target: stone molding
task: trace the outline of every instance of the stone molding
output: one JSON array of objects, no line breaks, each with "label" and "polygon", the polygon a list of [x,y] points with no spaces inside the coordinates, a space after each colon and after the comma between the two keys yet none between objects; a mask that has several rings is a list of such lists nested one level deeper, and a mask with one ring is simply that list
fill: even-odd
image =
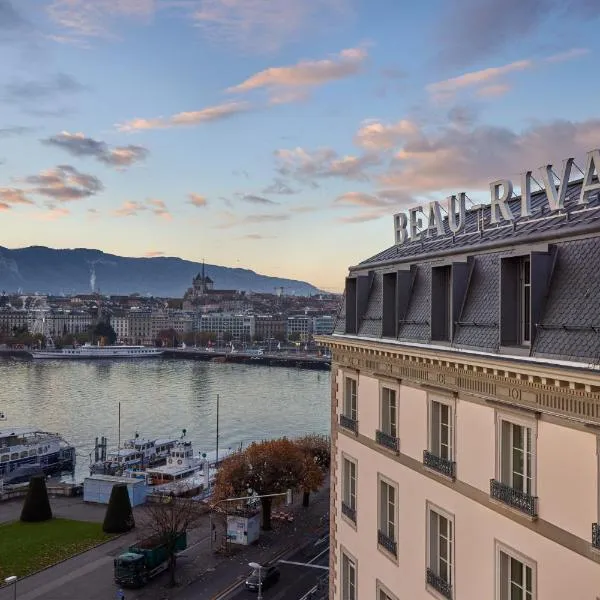
[{"label": "stone molding", "polygon": [[404,384],[459,394],[476,396],[492,402],[499,402],[531,411],[553,415],[600,427],[600,372],[557,367],[542,363],[524,363],[514,359],[454,353],[450,351],[411,348],[404,346],[354,339],[340,339],[333,336],[318,337],[318,342],[328,346],[332,353],[332,378],[339,368],[354,369],[365,375],[377,378],[393,378]]}]

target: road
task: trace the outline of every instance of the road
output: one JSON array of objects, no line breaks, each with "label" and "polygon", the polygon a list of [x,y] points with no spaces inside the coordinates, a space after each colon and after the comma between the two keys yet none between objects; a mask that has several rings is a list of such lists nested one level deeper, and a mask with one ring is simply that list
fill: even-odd
[{"label": "road", "polygon": [[[316,585],[318,579],[327,574],[328,570],[314,567],[329,567],[329,540],[327,536],[315,544],[294,554],[283,561],[277,563],[281,573],[280,580],[270,588],[262,593],[265,600],[299,600]],[[218,597],[214,600],[257,600],[257,593],[248,591],[241,582],[238,586],[224,595]],[[302,565],[292,564],[293,562],[302,563]],[[308,563],[313,566],[304,565]]]}]

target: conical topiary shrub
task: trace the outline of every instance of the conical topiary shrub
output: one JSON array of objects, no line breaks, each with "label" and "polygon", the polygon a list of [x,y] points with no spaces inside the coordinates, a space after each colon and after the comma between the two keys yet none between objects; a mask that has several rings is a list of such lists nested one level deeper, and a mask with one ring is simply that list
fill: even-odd
[{"label": "conical topiary shrub", "polygon": [[20,520],[26,522],[37,522],[46,521],[52,519],[52,511],[50,505],[44,476],[33,476],[30,481],[29,486],[22,510]]},{"label": "conical topiary shrub", "polygon": [[127,486],[124,484],[119,484],[113,486],[103,525],[103,531],[106,533],[124,533],[131,530],[135,525],[132,509]]}]

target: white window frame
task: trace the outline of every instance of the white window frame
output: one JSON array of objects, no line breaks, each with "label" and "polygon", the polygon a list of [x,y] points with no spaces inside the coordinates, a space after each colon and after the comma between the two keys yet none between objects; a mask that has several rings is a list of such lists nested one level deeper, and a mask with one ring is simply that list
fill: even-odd
[{"label": "white window frame", "polygon": [[[341,547],[340,558],[340,594],[341,600],[358,600],[358,562],[354,556],[343,547]],[[353,584],[354,592],[353,597],[348,593],[350,590],[350,582],[346,581],[345,564],[345,560],[353,567],[354,571],[354,586]]]},{"label": "white window frame", "polygon": [[[451,586],[453,591],[453,597],[456,597],[455,590],[455,574],[456,570],[455,561],[455,522],[454,515],[432,503],[428,502],[426,504],[426,567],[433,570],[437,573],[438,569],[432,567],[432,557],[431,538],[431,514],[434,513],[438,516],[447,520],[451,528],[451,536],[449,542],[450,549],[449,564],[449,571],[450,581],[448,582]],[[427,590],[435,596],[443,600],[446,598],[430,585],[426,585]],[[439,543],[439,528],[438,530],[438,545]]]},{"label": "white window frame", "polygon": [[[531,257],[528,255],[519,258],[518,271],[518,303],[519,345],[526,346],[530,346],[532,333],[531,312],[531,292],[532,288],[531,283]],[[526,326],[525,311],[526,304],[525,300],[526,290],[528,291],[529,301],[528,329]],[[528,271],[528,282],[527,284],[525,275],[526,271],[526,264]]]},{"label": "white window frame", "polygon": [[[400,388],[398,384],[390,381],[380,380],[379,383],[379,430],[386,434],[399,439],[400,417],[399,413],[400,409]],[[393,423],[395,432],[392,431],[392,427],[389,427],[387,432],[384,426],[384,421],[383,398],[384,390],[388,390],[394,392],[395,398],[395,423]],[[387,417],[391,426],[392,422],[389,413]]]},{"label": "white window frame", "polygon": [[[353,510],[357,511],[358,487],[357,489],[358,481],[358,465],[356,459],[355,459],[344,453],[342,453],[341,493],[341,501],[350,506]],[[346,500],[351,500],[351,495],[350,495],[346,485],[346,465],[354,465],[354,506]],[[350,476],[348,476],[350,482]]]},{"label": "white window frame", "polygon": [[[378,530],[398,544],[398,519],[399,521],[398,483],[379,473],[377,481],[377,524]],[[389,496],[386,505],[386,514],[382,515],[382,484],[385,484],[394,490],[393,523],[393,536],[389,535],[390,526],[389,513]],[[381,526],[385,521],[385,528]],[[385,551],[387,555],[389,553]]]},{"label": "white window frame", "polygon": [[446,459],[454,463],[456,460],[456,402],[454,398],[447,397],[439,395],[430,395],[428,399],[428,451],[433,455],[442,458],[441,453],[441,426],[438,432],[438,440],[440,440],[438,447],[434,447],[434,440],[433,429],[434,421],[433,417],[434,409],[434,403],[447,406],[449,410],[449,425],[450,431],[449,435],[450,455]]},{"label": "white window frame", "polygon": [[537,600],[537,562],[501,542],[497,540],[495,542],[495,600],[510,600],[510,596],[503,598],[501,594],[502,583],[501,574],[501,553],[522,563],[525,567],[529,567],[532,571],[531,581],[532,581],[531,599],[527,598],[523,600]]},{"label": "white window frame", "polygon": [[[498,411],[496,415],[496,481],[512,487],[512,476],[513,470],[510,466],[511,478],[511,483],[503,482],[502,473],[503,469],[502,456],[503,452],[502,447],[503,438],[502,433],[502,423],[505,422],[522,427],[531,429],[531,470],[530,474],[531,482],[531,490],[528,492],[524,489],[519,490],[527,493],[532,496],[537,496],[537,419],[520,414],[503,411]],[[512,460],[512,451],[511,453],[511,462]]]},{"label": "white window frame", "polygon": [[388,600],[398,600],[398,597],[390,591],[390,589],[386,586],[379,580],[377,578],[376,583],[376,600],[383,600],[381,595],[384,594]]},{"label": "white window frame", "polygon": [[[341,414],[348,418],[358,421],[358,377],[354,374],[344,373],[343,374],[343,388],[342,407]],[[348,398],[348,381],[354,381],[354,411],[352,409],[351,399]],[[353,416],[352,412],[354,412]]]}]

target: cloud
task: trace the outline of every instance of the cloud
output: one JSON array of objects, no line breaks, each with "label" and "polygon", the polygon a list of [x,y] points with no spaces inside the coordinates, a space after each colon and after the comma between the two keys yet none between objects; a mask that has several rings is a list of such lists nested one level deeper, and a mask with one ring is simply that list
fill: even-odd
[{"label": "cloud", "polygon": [[398,145],[399,142],[410,137],[414,137],[418,132],[418,130],[414,123],[408,120],[401,120],[393,124],[385,124],[378,121],[369,121],[364,123],[358,131],[355,137],[354,141],[356,145],[365,149],[375,151],[388,150]]},{"label": "cloud", "polygon": [[307,101],[310,97],[310,93],[305,89],[282,89],[278,90],[274,89],[271,93],[269,100],[269,105],[276,105],[296,103]]},{"label": "cloud", "polygon": [[113,211],[113,215],[119,217],[128,217],[139,216],[141,212],[149,211],[157,216],[167,220],[171,220],[172,216],[163,200],[157,199],[148,199],[144,202],[136,201],[126,201],[117,209]]},{"label": "cloud", "polygon": [[4,138],[16,136],[23,135],[31,131],[34,128],[22,126],[13,126],[9,127],[0,128],[0,138]]},{"label": "cloud", "polygon": [[149,258],[160,257],[165,256],[165,252],[161,251],[152,250],[144,253],[144,256]]},{"label": "cloud", "polygon": [[257,240],[276,239],[276,236],[268,236],[256,233],[250,233],[252,234],[248,234],[241,236],[236,239],[245,240]]},{"label": "cloud", "polygon": [[273,223],[287,221],[292,217],[288,214],[280,213],[260,214],[241,216],[231,211],[221,211],[217,216],[219,220],[216,226],[219,229],[227,229],[241,225],[248,224],[252,224]]},{"label": "cloud", "polygon": [[261,196],[254,195],[250,194],[247,194],[242,197],[243,201],[255,204],[268,205],[274,205],[278,204],[278,203],[268,199]]},{"label": "cloud", "polygon": [[363,212],[353,215],[344,216],[337,219],[338,222],[346,224],[359,224],[378,219],[391,214],[388,208],[384,211],[371,211]]},{"label": "cloud", "polygon": [[190,193],[187,198],[189,198],[188,203],[198,208],[202,208],[207,206],[208,202],[206,197],[199,194],[194,193]]},{"label": "cloud", "polygon": [[23,190],[15,188],[4,188],[0,187],[0,200],[3,204],[9,208],[13,205],[19,204],[32,205],[35,203],[28,198],[26,194]]},{"label": "cloud", "polygon": [[117,127],[121,132],[126,132],[177,127],[194,126],[202,123],[226,119],[235,115],[250,110],[250,105],[246,102],[229,102],[195,111],[181,112],[166,118],[161,117],[149,119],[136,118],[123,124],[118,124]]},{"label": "cloud", "polygon": [[22,30],[28,27],[29,24],[17,10],[11,0],[0,0],[0,40],[4,37]]},{"label": "cloud", "polygon": [[92,157],[107,165],[119,168],[125,168],[130,166],[145,159],[148,154],[148,150],[141,146],[132,145],[110,148],[105,142],[95,140],[86,136],[82,133],[71,133],[64,131],[61,133],[43,140],[43,144],[54,146],[64,150],[73,156],[80,157]]},{"label": "cloud", "polygon": [[290,215],[286,214],[259,214],[257,215],[250,215],[244,218],[242,222],[249,223],[261,223],[280,222],[285,221],[290,219]]},{"label": "cloud", "polygon": [[59,73],[45,80],[24,80],[14,81],[5,85],[0,95],[5,102],[20,104],[35,104],[37,109],[40,101],[56,98],[63,95],[74,94],[79,93],[87,89],[87,88],[70,75],[63,73]]},{"label": "cloud", "polygon": [[275,178],[272,184],[271,184],[265,188],[262,193],[267,194],[290,195],[297,193],[297,191],[292,189],[289,185],[279,178]]},{"label": "cloud", "polygon": [[70,211],[64,207],[60,206],[56,206],[51,203],[47,205],[48,211],[44,212],[35,213],[33,216],[34,219],[45,221],[55,221],[59,219],[63,218],[69,215]]},{"label": "cloud", "polygon": [[546,58],[546,62],[555,63],[567,61],[587,55],[590,52],[589,49],[579,48],[574,48],[564,52],[553,55]]},{"label": "cloud", "polygon": [[302,214],[307,213],[314,212],[318,210],[318,208],[314,206],[304,205],[298,205],[300,206],[296,206],[290,207],[290,211],[294,213]]},{"label": "cloud", "polygon": [[167,220],[171,220],[173,218],[166,205],[165,202],[159,199],[149,199],[145,202],[149,207],[149,208],[155,215]]},{"label": "cloud", "polygon": [[328,31],[347,19],[351,15],[350,0],[200,0],[199,6],[193,15],[196,23],[211,40],[229,47],[238,47],[245,51],[272,52],[291,42],[305,40],[307,32]]},{"label": "cloud", "polygon": [[380,184],[394,187],[412,194],[431,192],[488,189],[489,182],[502,177],[519,178],[519,173],[528,168],[536,169],[539,165],[551,163],[559,165],[565,157],[572,156],[581,161],[587,151],[597,146],[600,138],[600,119],[575,122],[560,120],[537,124],[520,132],[504,127],[475,124],[459,130],[449,124],[430,132],[422,129],[420,141],[406,143],[399,149],[389,170],[379,178]]},{"label": "cloud", "polygon": [[440,47],[439,60],[447,65],[460,66],[473,63],[487,57],[517,41],[531,38],[541,26],[553,18],[557,18],[561,24],[583,17],[590,19],[598,18],[600,14],[596,0],[455,0],[446,4],[447,11],[440,13],[437,27],[434,32],[436,46]]},{"label": "cloud", "polygon": [[62,165],[54,168],[42,171],[39,175],[30,176],[25,178],[23,181],[33,187],[28,190],[31,193],[44,196],[60,202],[67,202],[79,200],[95,195],[103,190],[103,184],[99,179],[92,175],[79,172],[77,169],[69,165]]},{"label": "cloud", "polygon": [[477,90],[477,95],[484,98],[497,97],[504,95],[510,91],[511,86],[507,84],[493,84],[495,85],[486,86]]},{"label": "cloud", "polygon": [[307,89],[319,86],[356,75],[361,71],[368,55],[365,48],[352,48],[343,50],[329,59],[310,61],[301,61],[295,65],[284,67],[272,67],[256,73],[241,83],[228,89],[229,93],[242,93],[260,89],[266,89],[271,97],[271,103],[280,103],[305,99]]},{"label": "cloud", "polygon": [[381,160],[378,155],[370,153],[359,156],[340,156],[333,149],[323,148],[311,152],[299,147],[291,150],[287,149],[276,150],[274,154],[278,164],[277,171],[284,176],[289,176],[301,181],[309,181],[319,178],[327,178],[338,177],[353,180],[369,180],[369,175],[366,171],[371,167],[380,164]]},{"label": "cloud", "polygon": [[49,19],[59,27],[63,33],[59,35],[49,36],[56,42],[79,42],[85,38],[96,38],[111,37],[110,28],[113,20],[118,21],[126,18],[149,22],[158,7],[156,0],[53,0],[46,9]]},{"label": "cloud", "polygon": [[361,192],[349,192],[337,197],[334,201],[334,206],[349,206],[372,207],[390,206],[390,201],[384,198],[380,198],[374,195]]},{"label": "cloud", "polygon": [[436,96],[442,96],[452,95],[462,89],[487,84],[495,81],[501,77],[509,73],[531,69],[534,65],[533,61],[529,60],[520,60],[498,67],[492,67],[477,71],[466,73],[460,76],[427,85],[427,90],[432,94]]}]

